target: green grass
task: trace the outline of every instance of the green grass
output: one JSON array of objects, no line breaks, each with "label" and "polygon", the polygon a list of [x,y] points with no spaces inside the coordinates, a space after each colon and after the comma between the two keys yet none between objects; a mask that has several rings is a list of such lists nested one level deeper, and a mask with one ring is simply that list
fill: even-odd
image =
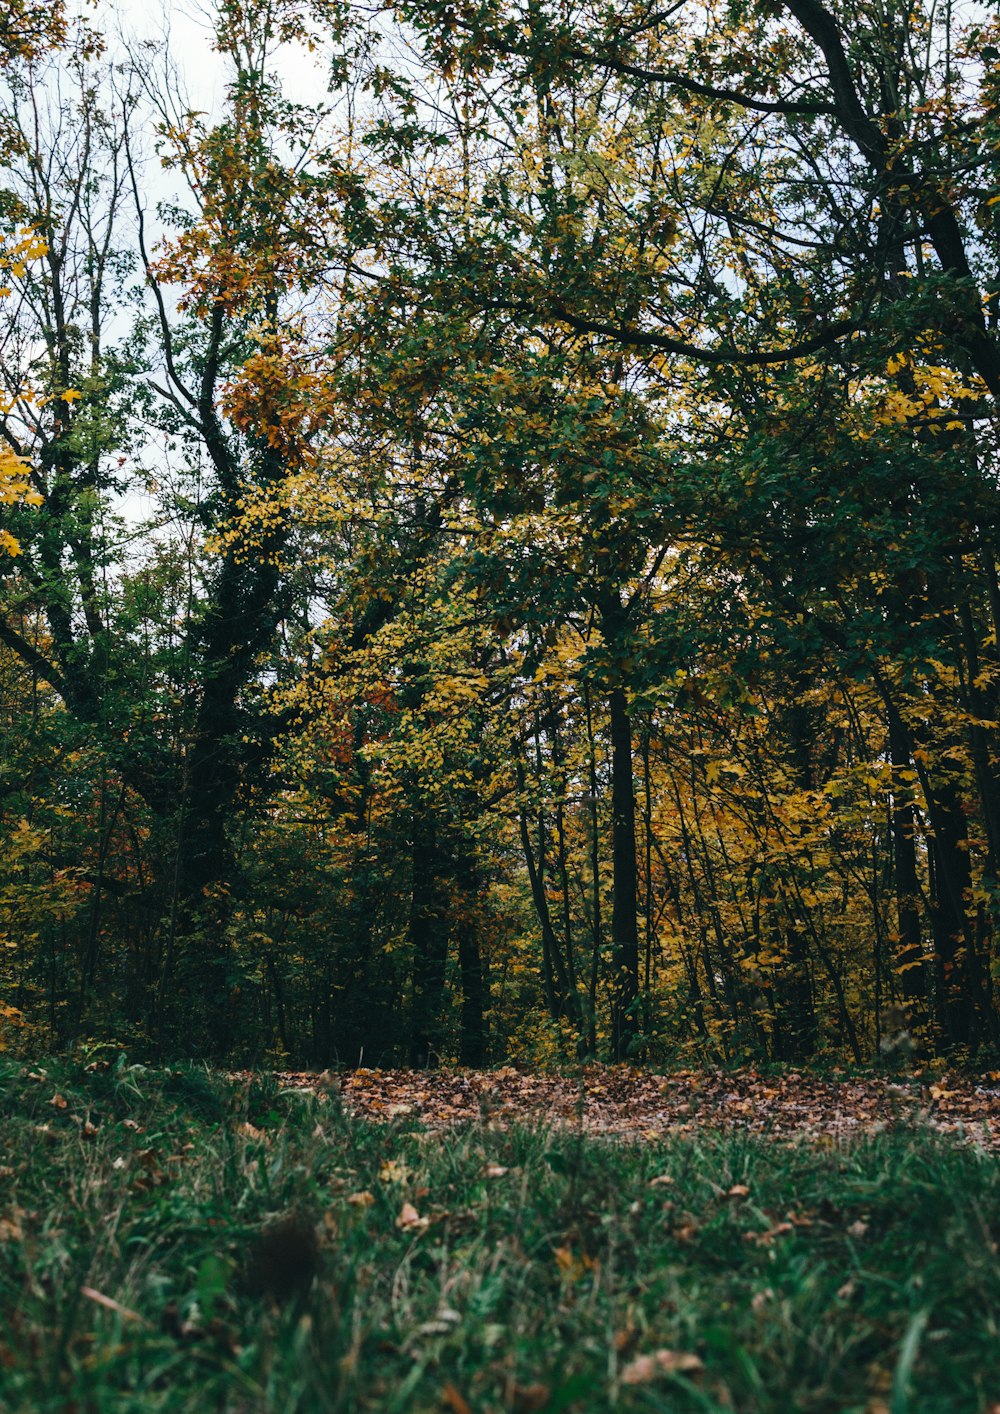
[{"label": "green grass", "polygon": [[[100,1071],[53,1062],[39,1079],[13,1063],[0,1067],[0,1410],[66,1414],[154,1411],[498,1410],[867,1411],[871,1414],[981,1414],[1000,1398],[1000,1169],[995,1159],[912,1130],[882,1133],[852,1148],[795,1146],[718,1135],[627,1145],[530,1127],[503,1133],[480,1124],[430,1136],[412,1125],[352,1122],[333,1101],[278,1090],[269,1080],[237,1088],[196,1070],[154,1071],[120,1064]],[[634,1384],[636,1358],[661,1349],[699,1356],[705,1368],[684,1375],[664,1370]],[[428,1225],[399,1227],[404,1202]]]}]

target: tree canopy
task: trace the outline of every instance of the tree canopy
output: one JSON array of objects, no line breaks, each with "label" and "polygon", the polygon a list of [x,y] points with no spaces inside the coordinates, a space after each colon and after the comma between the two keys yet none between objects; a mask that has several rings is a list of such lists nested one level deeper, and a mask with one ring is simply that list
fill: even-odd
[{"label": "tree canopy", "polygon": [[413,0],[370,7],[332,0],[216,0],[211,38],[227,83],[216,112],[193,109],[168,42],[128,44],[24,3],[0,24],[0,737],[0,1014],[5,1045],[113,1037],[140,1052],[310,1062],[600,1058],[990,1056],[1000,1047],[1000,612],[997,399],[1000,394],[1000,21],[988,10],[847,0],[678,0],[671,7],[569,0]]}]

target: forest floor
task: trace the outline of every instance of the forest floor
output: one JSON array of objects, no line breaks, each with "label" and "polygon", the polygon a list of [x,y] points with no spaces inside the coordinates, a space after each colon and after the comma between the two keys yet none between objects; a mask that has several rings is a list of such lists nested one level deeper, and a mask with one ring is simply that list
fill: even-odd
[{"label": "forest floor", "polygon": [[[362,1069],[342,1073],[276,1072],[279,1086],[336,1095],[353,1115],[373,1121],[409,1118],[431,1129],[481,1119],[500,1124],[544,1122],[581,1128],[589,1134],[649,1141],[706,1130],[747,1133],[770,1138],[840,1141],[871,1135],[899,1125],[916,1125],[1000,1153],[1000,1071],[976,1077],[929,1071],[891,1077],[836,1073],[823,1076],[795,1070],[767,1073],[748,1067],[726,1070],[682,1069],[663,1076],[632,1066],[590,1067],[574,1078],[507,1066],[493,1071]],[[248,1080],[252,1072],[239,1072],[234,1078]]]},{"label": "forest floor", "polygon": [[145,1067],[118,1060],[0,1062],[0,1414],[606,1414],[1000,1414],[1000,1172],[994,1080],[922,1075],[905,1080],[693,1070],[661,1078],[629,1068],[589,1069],[574,1079],[505,1070],[221,1075],[200,1066]]}]

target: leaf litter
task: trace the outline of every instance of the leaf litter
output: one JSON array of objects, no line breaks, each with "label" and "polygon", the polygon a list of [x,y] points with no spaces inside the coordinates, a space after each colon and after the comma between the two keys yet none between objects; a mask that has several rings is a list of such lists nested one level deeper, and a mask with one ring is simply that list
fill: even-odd
[{"label": "leaf litter", "polygon": [[[895,1077],[842,1074],[816,1075],[798,1071],[774,1075],[749,1066],[734,1070],[682,1069],[663,1076],[632,1066],[592,1066],[575,1077],[508,1066],[490,1072],[445,1068],[431,1071],[362,1068],[342,1073],[334,1082],[329,1072],[276,1071],[278,1085],[338,1100],[355,1116],[376,1121],[411,1119],[434,1131],[478,1119],[499,1126],[543,1122],[578,1128],[593,1135],[648,1141],[700,1131],[743,1132],[794,1142],[838,1143],[899,1127],[916,1126],[1000,1153],[1000,1100],[999,1073],[977,1080],[949,1072]],[[238,1072],[233,1080],[253,1079],[252,1072]]]}]

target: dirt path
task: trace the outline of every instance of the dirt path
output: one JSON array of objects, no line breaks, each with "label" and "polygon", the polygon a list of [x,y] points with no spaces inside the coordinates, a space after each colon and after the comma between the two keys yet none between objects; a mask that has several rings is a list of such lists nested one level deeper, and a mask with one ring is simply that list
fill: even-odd
[{"label": "dirt path", "polygon": [[277,1081],[286,1087],[338,1092],[346,1106],[358,1115],[377,1120],[411,1117],[433,1128],[483,1117],[502,1123],[518,1119],[582,1125],[586,1131],[637,1139],[650,1139],[702,1129],[743,1130],[773,1137],[839,1141],[899,1124],[918,1123],[1000,1153],[1000,1071],[975,1080],[948,1074],[893,1079],[844,1075],[819,1078],[800,1071],[768,1076],[748,1067],[735,1071],[682,1070],[663,1077],[631,1067],[592,1067],[574,1079],[508,1067],[493,1071],[414,1071],[361,1069],[346,1073],[276,1072]]}]

